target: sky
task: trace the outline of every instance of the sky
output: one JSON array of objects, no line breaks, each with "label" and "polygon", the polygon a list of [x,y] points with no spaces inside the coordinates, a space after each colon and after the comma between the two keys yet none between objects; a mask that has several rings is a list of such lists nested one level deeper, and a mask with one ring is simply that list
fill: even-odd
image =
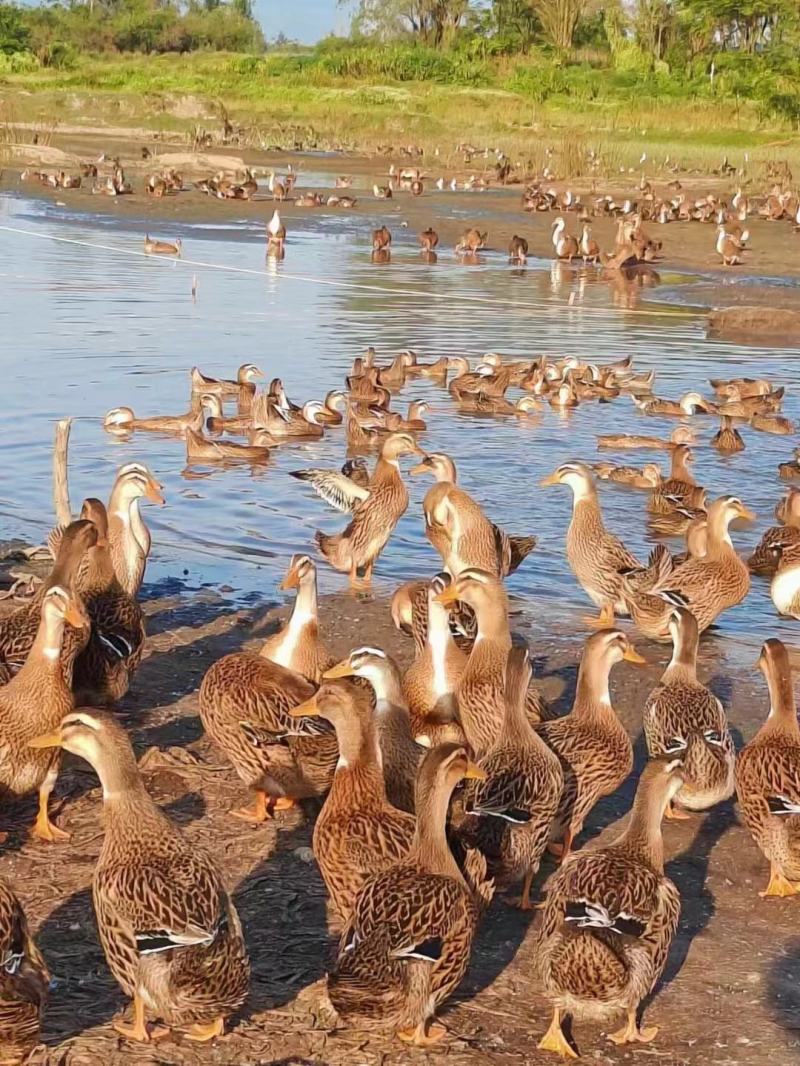
[{"label": "sky", "polygon": [[255,0],[254,9],[268,39],[272,39],[282,32],[288,37],[304,43],[313,43],[333,31],[344,33],[349,25],[349,15],[347,10],[339,5],[337,0],[276,0]]}]

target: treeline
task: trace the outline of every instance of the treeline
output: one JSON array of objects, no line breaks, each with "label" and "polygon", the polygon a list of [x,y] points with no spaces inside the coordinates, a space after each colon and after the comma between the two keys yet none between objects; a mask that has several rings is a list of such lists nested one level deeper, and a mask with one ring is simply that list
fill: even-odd
[{"label": "treeline", "polygon": [[23,70],[33,65],[69,68],[85,54],[137,52],[154,54],[171,52],[180,53],[202,50],[248,53],[264,51],[265,44],[262,32],[252,13],[251,0],[83,0],[67,1],[27,7],[0,2],[0,69]]}]

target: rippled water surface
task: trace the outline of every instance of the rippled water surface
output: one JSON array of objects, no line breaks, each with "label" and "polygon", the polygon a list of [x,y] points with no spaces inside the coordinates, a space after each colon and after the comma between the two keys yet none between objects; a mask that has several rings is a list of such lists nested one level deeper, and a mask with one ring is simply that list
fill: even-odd
[{"label": "rippled water surface", "polygon": [[[369,263],[369,221],[352,214],[306,216],[292,233],[284,263],[265,265],[261,225],[233,215],[227,224],[160,226],[159,235],[184,238],[183,262],[139,256],[144,223],[94,220],[42,202],[0,196],[0,256],[3,395],[0,536],[41,540],[52,522],[50,466],[53,422],[66,414],[74,416],[70,472],[73,506],[88,494],[106,495],[116,465],[136,458],[150,465],[164,484],[169,505],[146,513],[155,539],[149,581],[231,589],[241,599],[271,594],[290,552],[310,548],[314,529],[334,531],[345,522],[287,474],[308,465],[340,465],[346,455],[342,429],[329,430],[324,441],[281,446],[267,468],[186,469],[181,440],[140,433],[123,443],[102,431],[101,416],[110,407],[125,403],[143,415],[184,412],[189,402],[188,370],[195,362],[208,374],[230,376],[247,360],[284,379],[290,397],[301,402],[340,385],[354,355],[371,343],[386,361],[399,348],[414,347],[423,359],[460,353],[475,358],[492,349],[514,357],[572,353],[601,362],[632,354],[639,369],[657,368],[657,393],[673,397],[713,376],[763,375],[791,386],[784,412],[797,419],[797,351],[740,346],[705,339],[704,319],[682,306],[658,304],[658,291],[689,292],[688,279],[663,275],[611,285],[596,275],[532,260],[524,271],[514,270],[497,254],[465,267],[444,251],[436,265],[421,264],[412,235],[396,228],[392,263],[380,266]],[[564,417],[549,410],[534,420],[489,419],[456,413],[445,390],[420,380],[405,387],[395,406],[421,396],[434,403],[422,445],[456,457],[461,482],[509,532],[536,532],[541,546],[509,583],[531,613],[535,630],[553,622],[572,626],[588,606],[564,560],[564,535],[571,505],[567,489],[539,489],[538,480],[566,458],[596,459],[595,434],[628,431],[667,435],[675,421],[641,416],[624,397],[608,405],[586,405]],[[736,490],[759,515],[757,526],[734,533],[738,548],[752,547],[783,490],[776,464],[790,455],[793,440],[745,431],[747,452],[726,460],[704,445],[696,449],[696,476],[713,494]],[[437,559],[423,535],[420,503],[427,484],[412,481],[412,504],[377,567],[378,586],[388,589],[401,580],[434,571]],[[723,617],[719,631],[750,645],[773,633],[792,639],[795,624],[777,620],[764,583],[757,580],[746,603]],[[604,485],[601,497],[607,523],[641,556],[647,552],[643,494]],[[645,463],[654,453],[618,453],[619,462]],[[322,589],[339,587],[344,579],[325,567]],[[717,426],[700,420],[704,442]]]}]

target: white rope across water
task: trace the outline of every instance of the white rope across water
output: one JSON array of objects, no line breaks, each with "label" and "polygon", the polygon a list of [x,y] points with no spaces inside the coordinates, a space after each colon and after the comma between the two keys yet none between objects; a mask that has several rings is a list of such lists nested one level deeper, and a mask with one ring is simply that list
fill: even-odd
[{"label": "white rope across water", "polygon": [[142,250],[128,248],[1,224],[0,230],[36,239],[85,247],[94,250],[147,259],[162,266],[187,266],[273,279],[278,278],[347,290],[371,293],[380,296],[424,297],[425,299],[459,301],[515,312],[529,311],[561,314],[565,310],[579,312],[583,315],[604,316],[621,314],[675,318],[697,318],[697,312],[672,308],[661,310],[634,308],[592,308],[580,303],[534,303],[448,291],[439,293],[428,289],[396,288],[294,273],[281,268],[280,273],[267,270],[177,256],[168,258],[150,254]]}]

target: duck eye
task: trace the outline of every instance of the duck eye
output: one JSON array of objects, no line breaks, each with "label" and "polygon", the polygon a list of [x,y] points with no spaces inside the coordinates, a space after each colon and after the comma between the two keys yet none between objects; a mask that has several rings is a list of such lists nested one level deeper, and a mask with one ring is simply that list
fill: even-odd
[{"label": "duck eye", "polygon": [[707,742],[718,747],[722,745],[722,736],[718,731],[712,730],[708,730],[704,732],[704,737]]},{"label": "duck eye", "polygon": [[676,736],[670,739],[670,740],[665,748],[665,754],[672,754],[684,750],[686,747],[686,740],[680,736]]}]

